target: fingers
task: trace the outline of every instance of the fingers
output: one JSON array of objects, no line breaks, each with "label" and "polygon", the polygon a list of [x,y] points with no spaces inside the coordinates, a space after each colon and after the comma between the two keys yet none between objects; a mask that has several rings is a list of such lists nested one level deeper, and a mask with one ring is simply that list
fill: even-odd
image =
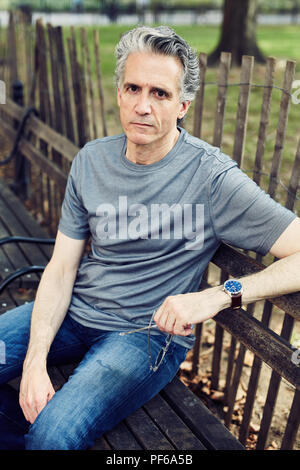
[{"label": "fingers", "polygon": [[20,397],[19,403],[25,417],[27,421],[28,421],[32,424],[34,421],[37,415],[37,410],[33,407],[33,403],[31,402],[30,398],[26,397]]},{"label": "fingers", "polygon": [[20,405],[23,411],[25,417],[27,421],[28,421],[32,424],[35,420],[39,413],[40,413],[47,403],[47,400],[43,399],[32,399],[31,397],[27,396],[25,397],[20,397]]},{"label": "fingers", "polygon": [[27,421],[28,421],[32,424],[35,420],[39,414],[55,394],[52,384],[48,391],[49,392],[40,392],[40,395],[33,396],[29,391],[25,392],[20,389],[19,402],[20,406]]},{"label": "fingers", "polygon": [[186,336],[192,333],[192,329],[190,325],[179,310],[174,297],[167,297],[163,303],[155,313],[154,320],[160,330],[166,332],[170,334],[177,335]]},{"label": "fingers", "polygon": [[164,331],[169,332],[173,331],[176,321],[174,314],[165,308],[160,308],[154,317],[154,320],[157,324],[160,330]]}]

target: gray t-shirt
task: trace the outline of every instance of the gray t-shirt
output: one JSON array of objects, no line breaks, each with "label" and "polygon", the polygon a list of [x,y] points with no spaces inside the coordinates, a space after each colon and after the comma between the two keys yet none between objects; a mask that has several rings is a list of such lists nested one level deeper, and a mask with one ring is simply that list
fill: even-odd
[{"label": "gray t-shirt", "polygon": [[[266,254],[295,216],[272,199],[238,168],[236,162],[216,148],[180,129],[180,136],[175,146],[162,160],[149,165],[134,164],[125,157],[126,139],[125,134],[95,140],[86,144],[74,158],[68,179],[59,226],[60,231],[71,238],[84,239],[91,236],[91,252],[82,258],[75,282],[69,311],[71,316],[80,323],[95,328],[124,331],[148,325],[153,312],[159,307],[167,296],[198,291],[202,275],[207,265],[222,241],[234,246]],[[174,336],[173,340],[188,348],[193,347],[194,335],[186,337]],[[161,334],[160,330],[153,329],[150,334]]]}]

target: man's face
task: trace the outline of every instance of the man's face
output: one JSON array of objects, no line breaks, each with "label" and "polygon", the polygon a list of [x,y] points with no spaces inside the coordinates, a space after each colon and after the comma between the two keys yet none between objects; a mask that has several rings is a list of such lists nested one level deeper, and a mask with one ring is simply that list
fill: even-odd
[{"label": "man's face", "polygon": [[136,145],[149,145],[153,148],[162,146],[176,134],[177,118],[182,118],[187,112],[190,102],[181,103],[179,87],[183,70],[181,62],[173,57],[147,52],[130,54],[126,62],[122,84],[118,92],[118,104],[120,108],[120,117],[123,129],[130,143]]}]

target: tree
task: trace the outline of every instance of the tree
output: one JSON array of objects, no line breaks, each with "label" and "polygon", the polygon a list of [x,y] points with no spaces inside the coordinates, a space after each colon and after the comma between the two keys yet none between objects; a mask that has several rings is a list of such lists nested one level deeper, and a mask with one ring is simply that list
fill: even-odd
[{"label": "tree", "polygon": [[101,0],[101,9],[103,13],[107,15],[111,23],[116,23],[117,21],[120,10],[119,0]]},{"label": "tree", "polygon": [[265,57],[258,47],[256,39],[256,27],[257,5],[257,0],[224,0],[223,9],[223,21],[219,43],[215,50],[208,56],[208,65],[214,65],[219,61],[220,53],[223,51],[232,53],[232,64],[237,65],[241,65],[243,55],[253,55],[258,63],[265,63]]}]

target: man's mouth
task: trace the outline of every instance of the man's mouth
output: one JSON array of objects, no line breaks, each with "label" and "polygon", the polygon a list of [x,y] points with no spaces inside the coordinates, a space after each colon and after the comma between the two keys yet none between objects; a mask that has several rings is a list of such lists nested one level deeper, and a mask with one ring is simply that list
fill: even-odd
[{"label": "man's mouth", "polygon": [[132,122],[133,125],[143,127],[153,127],[151,124],[145,123],[136,122]]}]

